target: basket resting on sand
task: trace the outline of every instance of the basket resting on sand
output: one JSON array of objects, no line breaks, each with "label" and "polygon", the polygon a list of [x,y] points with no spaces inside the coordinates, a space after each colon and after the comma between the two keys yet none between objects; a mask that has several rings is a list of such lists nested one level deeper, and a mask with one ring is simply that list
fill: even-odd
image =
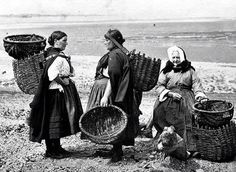
[{"label": "basket resting on sand", "polygon": [[16,80],[17,84],[21,91],[22,91],[27,94],[33,94],[36,92],[40,79],[43,68],[44,57],[44,53],[43,52],[23,59],[17,60],[14,59],[12,63],[13,66],[14,76]]},{"label": "basket resting on sand", "polygon": [[32,34],[22,34],[18,35],[12,35],[8,36],[3,39],[5,51],[12,57],[16,59],[23,59],[30,56],[40,53],[45,48],[46,44],[46,38],[43,37],[38,35]]},{"label": "basket resting on sand", "polygon": [[194,127],[190,130],[192,130],[193,136],[195,136],[197,150],[201,155],[202,158],[208,160],[221,162],[231,160],[236,154],[236,125],[235,121],[230,121],[229,124],[224,125],[216,129],[215,129],[208,127],[200,127],[202,128],[196,127]]},{"label": "basket resting on sand", "polygon": [[122,136],[125,129],[128,121],[127,116],[123,110],[118,107],[113,105],[108,105],[110,106],[104,107],[98,106],[91,109],[85,113],[80,117],[79,124],[80,127],[82,132],[92,141],[99,144],[113,144],[118,142],[121,141]]},{"label": "basket resting on sand", "polygon": [[195,103],[193,108],[194,110],[194,114],[196,121],[199,125],[206,125],[212,127],[217,127],[221,126],[225,124],[228,124],[231,119],[232,119],[234,111],[234,107],[232,103],[226,101],[218,100],[208,100],[208,101],[201,103],[199,103],[201,102]]},{"label": "basket resting on sand", "polygon": [[132,70],[134,88],[137,90],[142,91],[149,91],[153,88],[154,88],[157,82],[159,75],[161,63],[161,61],[162,60],[148,57],[145,57],[145,54],[140,55],[142,54],[139,53],[135,54],[134,51],[130,53],[130,56],[131,72]]}]

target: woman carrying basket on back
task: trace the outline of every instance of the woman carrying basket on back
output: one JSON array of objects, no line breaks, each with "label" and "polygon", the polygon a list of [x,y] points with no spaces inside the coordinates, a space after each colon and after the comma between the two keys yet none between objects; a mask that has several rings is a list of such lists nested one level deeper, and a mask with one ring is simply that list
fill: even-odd
[{"label": "woman carrying basket on back", "polygon": [[[109,154],[111,158],[110,162],[116,162],[122,160],[123,153],[122,149],[122,145],[134,145],[134,139],[137,133],[138,125],[138,114],[135,109],[134,103],[133,90],[129,60],[129,58],[113,41],[117,43],[122,46],[124,42],[123,36],[119,30],[113,29],[115,30],[110,30],[104,35],[105,39],[104,43],[106,47],[109,52],[102,57],[99,62],[97,67],[96,74],[96,80],[91,92],[87,107],[87,110],[97,105],[106,106],[110,104],[120,107],[128,116],[128,124],[125,130],[124,134],[118,142],[119,143],[114,144],[112,149]],[[108,71],[108,76],[104,76],[103,71],[106,67]]]},{"label": "woman carrying basket on back", "polygon": [[71,64],[70,60],[70,56],[66,56],[63,52],[67,45],[67,37],[66,33],[59,31],[54,31],[48,39],[48,42],[51,46],[45,52],[46,61],[38,88],[37,93],[36,93],[32,102],[30,105],[31,111],[29,119],[30,133],[30,140],[34,142],[40,142],[45,138],[46,148],[46,152],[44,156],[58,159],[69,155],[70,153],[61,147],[60,138],[74,134],[79,133],[79,126],[78,122],[80,117],[83,112],[82,107],[79,96],[74,83],[70,78],[70,77],[74,75],[74,70]]}]

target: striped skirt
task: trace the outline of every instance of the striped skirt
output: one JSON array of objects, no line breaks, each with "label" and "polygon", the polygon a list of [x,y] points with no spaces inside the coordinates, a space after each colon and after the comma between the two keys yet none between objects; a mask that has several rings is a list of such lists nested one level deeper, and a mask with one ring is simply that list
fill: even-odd
[{"label": "striped skirt", "polygon": [[49,107],[45,109],[47,109],[48,121],[48,138],[51,139],[56,139],[70,135],[71,135],[70,129],[70,125],[68,117],[67,109],[66,109],[64,93],[59,91],[60,90],[57,89],[53,90],[49,90],[48,93],[48,104],[45,106]]}]

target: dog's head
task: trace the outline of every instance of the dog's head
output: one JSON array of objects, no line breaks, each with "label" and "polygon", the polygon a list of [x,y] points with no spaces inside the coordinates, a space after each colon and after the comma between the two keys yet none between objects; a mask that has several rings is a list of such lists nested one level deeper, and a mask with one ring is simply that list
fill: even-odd
[{"label": "dog's head", "polygon": [[169,153],[175,151],[177,148],[182,146],[183,144],[183,140],[175,131],[175,130],[174,126],[169,126],[171,127],[164,127],[164,129],[162,133],[160,135],[157,141],[158,141],[157,149],[160,151],[165,151],[163,152]]}]

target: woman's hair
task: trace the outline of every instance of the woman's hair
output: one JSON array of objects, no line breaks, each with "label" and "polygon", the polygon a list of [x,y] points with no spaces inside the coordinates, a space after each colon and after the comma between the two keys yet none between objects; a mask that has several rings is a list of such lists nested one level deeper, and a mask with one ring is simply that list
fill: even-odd
[{"label": "woman's hair", "polygon": [[120,31],[116,29],[109,29],[108,32],[103,36],[107,39],[111,39],[108,37],[111,37],[115,39],[118,43],[122,45],[125,41],[125,40],[122,35]]},{"label": "woman's hair", "polygon": [[56,42],[53,40],[57,39],[55,40],[59,40],[64,37],[68,35],[64,32],[60,31],[55,31],[49,36],[48,41],[48,43],[52,46],[54,46],[54,42]]}]

